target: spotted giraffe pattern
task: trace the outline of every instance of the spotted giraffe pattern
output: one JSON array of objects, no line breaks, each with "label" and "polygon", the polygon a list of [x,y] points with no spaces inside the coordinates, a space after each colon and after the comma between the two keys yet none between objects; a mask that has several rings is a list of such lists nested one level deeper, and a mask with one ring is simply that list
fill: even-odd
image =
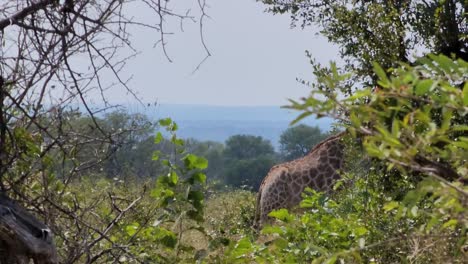
[{"label": "spotted giraffe pattern", "polygon": [[300,203],[301,199],[301,195],[305,188],[309,187],[318,191],[329,192],[336,180],[340,178],[338,172],[343,166],[344,147],[341,141],[344,132],[343,132],[326,139],[318,144],[304,157],[272,167],[260,186],[257,198],[256,213],[254,227],[259,228],[268,218],[268,213],[274,210],[282,208],[291,208]]}]

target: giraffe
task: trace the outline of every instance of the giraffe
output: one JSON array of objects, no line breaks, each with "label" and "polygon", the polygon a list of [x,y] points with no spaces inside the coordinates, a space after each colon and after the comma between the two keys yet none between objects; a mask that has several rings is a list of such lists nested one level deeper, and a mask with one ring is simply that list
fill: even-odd
[{"label": "giraffe", "polygon": [[333,185],[340,176],[337,171],[342,168],[344,155],[343,146],[341,139],[345,133],[345,131],[324,140],[318,144],[304,157],[272,167],[260,185],[257,196],[256,213],[254,223],[254,228],[259,229],[264,222],[268,219],[268,213],[274,210],[282,208],[291,208],[300,203],[301,199],[301,195],[305,188],[309,187],[318,191],[330,192]]}]

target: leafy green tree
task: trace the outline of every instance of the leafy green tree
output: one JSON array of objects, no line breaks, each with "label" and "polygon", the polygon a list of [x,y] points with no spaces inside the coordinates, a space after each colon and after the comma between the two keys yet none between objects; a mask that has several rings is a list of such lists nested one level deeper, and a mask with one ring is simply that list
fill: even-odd
[{"label": "leafy green tree", "polygon": [[225,171],[225,182],[230,185],[235,187],[239,187],[246,188],[256,191],[259,187],[263,179],[266,175],[272,166],[274,166],[277,160],[271,155],[263,155],[256,158],[249,159],[245,159],[232,161],[227,163]]},{"label": "leafy green tree", "polygon": [[[468,61],[468,44],[466,37],[468,33],[467,21],[468,3],[463,0],[401,1],[367,1],[361,0],[331,1],[323,0],[317,1],[305,0],[293,1],[271,0],[261,0],[269,6],[269,11],[275,13],[290,13],[292,17],[292,23],[305,27],[311,25],[319,26],[321,34],[340,47],[340,55],[345,59],[347,71],[353,71],[358,79],[370,81],[376,79],[372,69],[372,62],[377,62],[385,69],[398,66],[398,62],[406,62],[413,61],[412,54],[420,54],[422,50],[430,52],[441,53],[449,56],[453,55]],[[316,71],[324,75],[331,72],[316,65]],[[349,82],[347,87],[348,91],[355,82]]]},{"label": "leafy green tree", "polygon": [[[397,69],[393,70],[390,77],[378,64],[374,64],[374,69],[378,79],[379,89],[374,91],[374,87],[367,87],[362,89],[349,98],[339,98],[337,93],[327,93],[330,99],[324,100],[319,99],[325,92],[318,90],[312,92],[309,98],[305,98],[301,101],[294,101],[291,107],[302,111],[305,116],[313,114],[328,116],[344,121],[354,135],[358,133],[363,136],[363,144],[370,155],[384,161],[392,163],[392,167],[409,169],[438,176],[448,181],[460,180],[466,173],[465,169],[466,139],[466,123],[460,123],[466,116],[468,86],[466,82],[468,78],[468,63],[460,59],[454,61],[445,56],[430,55],[418,60],[415,67],[403,64]],[[331,86],[332,90],[338,90],[349,75],[341,75],[335,71],[335,75],[331,76],[327,84]],[[339,107],[345,111],[335,111]]]},{"label": "leafy green tree", "polygon": [[[467,163],[468,151],[467,125],[458,121],[468,115],[468,63],[460,59],[454,61],[443,55],[431,55],[427,58],[421,58],[414,67],[405,64],[388,74],[377,64],[373,66],[378,79],[379,89],[373,92],[374,87],[367,87],[348,98],[333,96],[324,100],[322,90],[313,91],[310,97],[298,102],[293,102],[292,107],[305,113],[331,117],[341,120],[351,135],[360,137],[366,154],[382,162],[386,167],[371,167],[368,173],[361,172],[356,175],[345,175],[344,180],[353,179],[354,185],[335,194],[336,199],[310,190],[301,204],[306,213],[302,216],[294,215],[283,209],[271,213],[280,223],[281,227],[275,226],[267,227],[262,231],[267,234],[275,234],[274,247],[266,247],[253,243],[247,238],[240,241],[231,249],[230,256],[233,261],[240,260],[239,255],[250,256],[257,262],[271,262],[274,258],[286,262],[336,263],[340,261],[351,262],[370,262],[377,259],[385,263],[407,261],[415,263],[462,263],[464,258],[463,247],[466,243],[467,225],[467,205],[468,189],[466,184],[468,177]],[[397,183],[404,193],[401,198],[396,192],[386,190],[381,184],[395,168],[405,177]],[[327,79],[332,91],[350,76],[336,74]],[[410,180],[416,175],[422,179],[415,182]],[[345,182],[340,181],[335,189]],[[418,241],[416,245],[407,241]],[[429,249],[420,252],[421,247]],[[394,122],[388,123],[390,116]]]},{"label": "leafy green tree", "polygon": [[280,137],[280,153],[283,159],[289,161],[301,157],[305,155],[318,143],[327,137],[327,134],[322,132],[319,127],[312,127],[304,124],[300,124],[289,128],[282,133]]},{"label": "leafy green tree", "polygon": [[263,178],[276,161],[274,149],[270,142],[259,136],[245,135],[234,135],[227,140],[223,154],[225,161],[225,166],[224,175],[225,183],[237,187],[246,186],[257,190]]},{"label": "leafy green tree", "polygon": [[260,136],[244,135],[234,135],[227,139],[225,144],[226,146],[224,153],[225,159],[235,159],[239,160],[248,159],[252,159],[262,155],[272,155],[275,153],[272,145],[269,141],[264,139]]},{"label": "leafy green tree", "polygon": [[[115,177],[119,178],[122,177],[142,176],[141,171],[137,174],[137,170],[145,168],[137,168],[146,163],[147,167],[154,167],[154,163],[150,162],[151,153],[156,150],[156,146],[149,141],[150,135],[155,131],[155,125],[149,120],[147,116],[140,114],[132,114],[122,111],[117,111],[107,114],[99,120],[101,128],[108,133],[115,134],[113,143],[108,145],[107,153],[108,157],[104,162],[102,166],[102,172],[107,176],[112,178]],[[146,141],[150,145],[145,145],[141,143]],[[150,173],[144,176],[151,176]]]},{"label": "leafy green tree", "polygon": [[[80,111],[71,110],[60,113],[62,121],[60,129],[51,131],[50,133],[59,134],[73,147],[68,155],[63,155],[63,151],[56,151],[53,155],[56,161],[60,160],[61,162],[54,162],[55,171],[60,176],[64,175],[74,166],[79,167],[76,170],[79,175],[95,174],[96,175],[104,175],[112,178],[117,177],[142,176],[141,172],[136,171],[141,169],[146,170],[142,166],[146,161],[147,167],[155,168],[155,164],[151,160],[151,153],[161,145],[156,146],[152,143],[152,139],[149,139],[155,128],[146,116],[139,114],[130,114],[123,111],[117,111],[111,112],[101,117],[96,117],[93,119],[87,115],[83,115]],[[110,136],[112,140],[103,139],[98,141],[102,133]],[[82,137],[96,140],[88,140],[84,142],[78,143]],[[47,125],[48,120],[46,116],[40,121]],[[142,144],[143,141],[149,141],[150,144]],[[145,176],[152,175],[145,172]]]},{"label": "leafy green tree", "polygon": [[[460,245],[466,244],[467,182],[466,158],[468,151],[466,141],[467,99],[467,52],[466,1],[293,1],[263,0],[274,13],[291,13],[294,24],[318,25],[325,37],[340,47],[340,52],[345,61],[345,71],[340,71],[333,62],[330,67],[324,67],[312,61],[316,82],[310,95],[298,101],[291,100],[291,108],[302,112],[296,121],[313,114],[335,118],[354,136],[358,136],[368,156],[373,157],[368,173],[354,169],[353,175],[344,175],[346,180],[351,180],[355,184],[336,193],[336,201],[320,194],[306,195],[302,205],[307,213],[299,217],[284,210],[271,213],[283,226],[266,227],[264,232],[278,236],[272,243],[274,247],[256,244],[245,238],[233,245],[231,260],[240,260],[240,256],[251,256],[258,262],[268,262],[279,259],[284,262],[336,263],[340,261],[349,262],[401,262],[424,263],[463,262]],[[433,52],[447,55],[416,58],[411,56],[422,53],[427,54]],[[390,183],[398,188],[386,188],[383,183]],[[409,238],[418,244],[407,243]],[[422,247],[427,248],[424,252],[417,249]]]},{"label": "leafy green tree", "polygon": [[138,113],[131,114],[123,110],[119,110],[117,111],[111,112],[105,115],[100,119],[101,127],[107,131],[115,133],[122,132],[125,133],[119,133],[119,136],[124,139],[120,140],[125,143],[131,143],[143,140],[147,138],[154,132],[155,126],[148,118],[146,115]]},{"label": "leafy green tree", "polygon": [[[155,145],[154,142],[154,136],[140,141],[126,144],[117,150],[105,163],[105,176],[112,178],[117,178],[130,180],[131,179],[137,179],[146,180],[144,179],[154,178],[162,172],[162,168],[160,164],[153,161],[152,156],[153,152],[158,151],[165,153],[169,153],[170,151],[171,143],[165,140],[159,144]],[[111,172],[117,173],[115,175]]]}]

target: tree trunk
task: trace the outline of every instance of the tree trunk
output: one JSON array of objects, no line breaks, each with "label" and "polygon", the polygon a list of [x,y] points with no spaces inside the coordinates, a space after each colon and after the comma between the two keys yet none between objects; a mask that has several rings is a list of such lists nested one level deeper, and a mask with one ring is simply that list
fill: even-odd
[{"label": "tree trunk", "polygon": [[36,219],[34,216],[5,196],[0,195],[0,264],[17,264],[30,263],[30,259],[36,264],[54,264],[58,263],[56,251],[53,241],[52,233],[48,227]]}]

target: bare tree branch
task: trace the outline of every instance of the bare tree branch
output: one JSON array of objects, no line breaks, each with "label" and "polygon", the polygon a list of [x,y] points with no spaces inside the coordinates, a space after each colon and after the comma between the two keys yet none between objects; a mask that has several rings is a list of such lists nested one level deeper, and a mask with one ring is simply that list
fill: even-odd
[{"label": "bare tree branch", "polygon": [[[120,148],[126,144],[127,137],[144,128],[146,124],[131,125],[115,130],[105,126],[102,116],[115,107],[107,98],[110,89],[122,89],[142,104],[130,83],[131,77],[121,74],[128,61],[140,52],[132,46],[131,34],[135,29],[154,32],[152,42],[161,45],[159,50],[172,62],[167,48],[168,38],[174,32],[167,32],[170,23],[187,20],[199,23],[202,45],[208,55],[202,62],[211,55],[203,38],[203,21],[206,16],[205,1],[193,2],[199,4],[198,15],[192,16],[185,8],[176,8],[172,1],[158,0],[137,0],[133,1],[107,0],[98,1],[90,0],[33,0],[29,1],[15,0],[0,3],[0,110],[0,188],[3,193],[17,200],[19,204],[32,211],[46,222],[63,243],[60,247],[60,262],[69,263],[85,258],[89,263],[108,257],[114,258],[122,255],[140,261],[128,251],[128,246],[136,242],[129,238],[127,246],[112,242],[108,235],[127,214],[139,203],[140,199],[116,203],[111,212],[116,216],[109,219],[95,219],[100,225],[95,227],[88,215],[95,213],[98,200],[85,205],[75,196],[69,208],[61,203],[65,196],[70,195],[68,189],[74,180],[94,170],[98,170]],[[136,20],[127,9],[144,6],[154,16],[156,23]],[[51,190],[52,175],[65,186],[57,192]],[[99,249],[99,243],[104,240],[113,245],[109,250]],[[63,224],[75,232],[73,238],[64,235]],[[29,188],[32,182],[41,186],[38,190]],[[0,248],[5,245],[5,238],[0,235]],[[85,125],[81,124],[76,120],[86,120]]]}]

